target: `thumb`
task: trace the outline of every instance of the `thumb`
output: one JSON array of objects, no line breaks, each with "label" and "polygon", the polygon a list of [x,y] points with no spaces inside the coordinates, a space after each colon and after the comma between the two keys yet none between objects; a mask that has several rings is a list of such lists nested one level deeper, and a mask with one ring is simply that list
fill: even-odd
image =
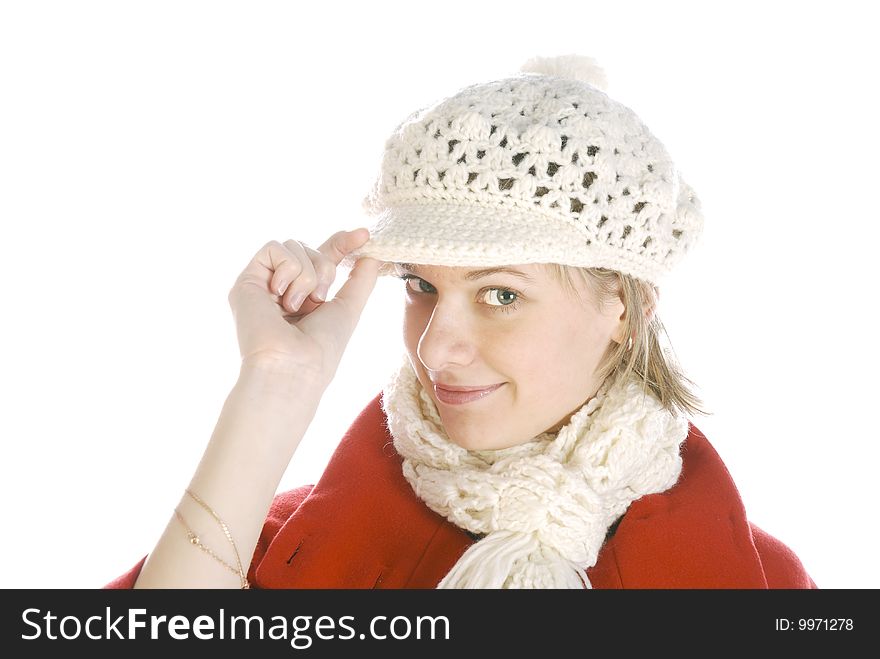
[{"label": "thumb", "polygon": [[347,281],[340,288],[334,298],[339,301],[353,313],[357,316],[361,314],[368,298],[375,286],[380,268],[383,262],[369,257],[362,257],[357,260],[349,274]]}]

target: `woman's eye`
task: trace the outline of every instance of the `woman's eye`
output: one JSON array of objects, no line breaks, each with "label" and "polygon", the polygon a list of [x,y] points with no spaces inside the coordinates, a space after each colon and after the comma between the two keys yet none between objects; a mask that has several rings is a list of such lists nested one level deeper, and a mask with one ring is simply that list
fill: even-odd
[{"label": "woman's eye", "polygon": [[484,292],[484,298],[491,306],[507,306],[515,304],[517,300],[517,293],[507,289],[494,288],[488,289]]},{"label": "woman's eye", "polygon": [[432,293],[436,292],[433,286],[424,280],[411,274],[407,274],[405,275],[401,275],[401,279],[403,279],[406,288],[415,293]]}]

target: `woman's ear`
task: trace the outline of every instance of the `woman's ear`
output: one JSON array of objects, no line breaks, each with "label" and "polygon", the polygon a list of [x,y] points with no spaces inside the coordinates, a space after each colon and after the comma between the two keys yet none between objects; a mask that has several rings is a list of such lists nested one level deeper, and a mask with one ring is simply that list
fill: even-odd
[{"label": "woman's ear", "polygon": [[[624,341],[635,337],[626,337],[627,331],[626,307],[621,296],[614,305],[620,309],[617,324],[612,333],[612,340],[621,345]],[[656,312],[657,306],[659,302],[659,290],[656,286],[652,286],[654,296],[651,296],[645,291],[645,298],[646,296],[644,311],[645,320],[646,324],[651,322]],[[618,313],[618,309],[615,308],[614,313]]]},{"label": "woman's ear", "polygon": [[614,342],[621,344],[627,339],[626,330],[628,325],[627,318],[627,311],[622,299],[618,298],[614,305],[613,313],[617,315],[617,319],[616,324],[613,329],[611,337]]},{"label": "woman's ear", "polygon": [[652,286],[653,292],[654,293],[653,298],[649,303],[649,305],[646,309],[646,322],[649,323],[653,320],[657,307],[659,303],[660,293],[659,287],[655,286]]},{"label": "woman's ear", "polygon": [[615,285],[616,293],[609,298],[606,298],[609,307],[607,311],[609,318],[616,318],[616,323],[612,330],[611,339],[616,343],[621,344],[627,339],[626,330],[628,324],[627,319],[627,310],[625,302],[624,286],[624,282],[619,272],[617,272]]}]

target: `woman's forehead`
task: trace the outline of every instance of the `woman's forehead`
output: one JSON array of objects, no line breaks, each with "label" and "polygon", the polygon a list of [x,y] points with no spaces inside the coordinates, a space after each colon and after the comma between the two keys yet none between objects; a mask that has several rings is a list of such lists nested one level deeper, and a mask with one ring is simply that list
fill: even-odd
[{"label": "woman's forehead", "polygon": [[546,280],[550,272],[549,267],[543,264],[522,264],[495,266],[485,268],[465,266],[446,266],[423,264],[401,263],[394,263],[395,269],[422,276],[440,276],[446,278],[474,281],[496,274],[506,274],[531,283],[538,283]]}]

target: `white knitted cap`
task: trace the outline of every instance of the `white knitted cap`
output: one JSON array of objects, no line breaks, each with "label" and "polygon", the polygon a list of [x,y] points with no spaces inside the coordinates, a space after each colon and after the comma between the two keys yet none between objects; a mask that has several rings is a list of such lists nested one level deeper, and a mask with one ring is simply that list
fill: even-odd
[{"label": "white knitted cap", "polygon": [[369,241],[349,257],[368,256],[387,262],[486,267],[533,263],[609,268],[655,283],[679,261],[699,237],[703,222],[697,197],[682,180],[665,148],[632,111],[606,95],[604,73],[590,57],[533,58],[513,77],[469,86],[404,120],[387,141],[378,179],[363,205],[374,220]]}]

